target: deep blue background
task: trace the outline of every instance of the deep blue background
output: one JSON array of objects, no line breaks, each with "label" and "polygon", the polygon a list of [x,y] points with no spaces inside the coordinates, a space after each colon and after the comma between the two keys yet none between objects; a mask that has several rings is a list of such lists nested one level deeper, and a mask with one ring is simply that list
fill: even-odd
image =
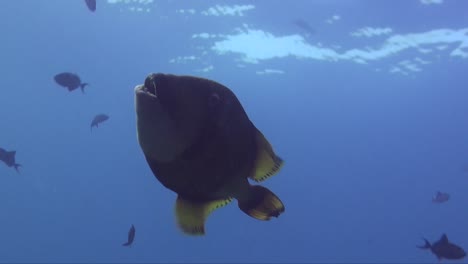
[{"label": "deep blue background", "polygon": [[[154,1],[149,12],[132,12],[123,4],[111,4],[99,0],[96,13],[89,12],[82,0],[17,0],[0,2],[0,147],[17,151],[16,161],[23,165],[20,174],[0,163],[0,262],[356,262],[436,262],[431,252],[416,249],[423,236],[434,242],[444,232],[455,243],[468,249],[468,170],[468,90],[467,61],[444,53],[435,62],[408,76],[388,73],[390,63],[418,56],[412,50],[368,65],[345,62],[302,60],[290,57],[237,67],[238,59],[235,54],[218,55],[211,52],[200,61],[184,64],[168,63],[173,57],[196,55],[198,45],[191,35],[206,32],[230,34],[244,23],[280,36],[301,33],[292,21],[301,17],[317,29],[311,40],[327,45],[340,45],[345,49],[364,48],[366,39],[351,38],[350,32],[365,26],[388,26],[399,34],[415,33],[444,28],[462,29],[468,26],[465,1],[447,1],[440,5],[423,5],[418,1],[187,1]],[[269,222],[258,221],[243,214],[234,203],[213,213],[206,225],[207,236],[187,237],[177,229],[173,211],[176,195],[158,183],[148,167],[136,140],[133,88],[151,72],[199,75],[222,82],[236,93],[253,122],[265,134],[286,164],[280,173],[263,184],[283,199],[287,212]],[[199,12],[217,4],[254,4],[255,8],[242,17],[182,16],[175,10],[193,8]],[[77,72],[90,85],[83,96],[79,90],[70,93],[53,82],[53,75],[63,71]],[[89,127],[92,117],[99,113],[110,114],[110,119],[91,133]],[[453,198],[446,204],[433,204],[430,199],[437,190],[449,192]],[[130,248],[121,247],[132,223],[137,231],[134,245]],[[265,68],[282,69],[286,74],[258,75],[254,73]],[[331,27],[323,21],[335,14],[343,18]],[[213,64],[215,70],[205,73],[195,70]],[[386,69],[377,73],[374,68]]]}]

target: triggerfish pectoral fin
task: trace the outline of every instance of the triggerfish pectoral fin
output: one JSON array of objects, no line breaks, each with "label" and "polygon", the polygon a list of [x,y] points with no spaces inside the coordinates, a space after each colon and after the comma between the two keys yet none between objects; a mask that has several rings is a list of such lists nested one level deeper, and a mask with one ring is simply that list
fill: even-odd
[{"label": "triggerfish pectoral fin", "polygon": [[248,215],[259,220],[270,220],[271,217],[277,217],[286,210],[284,205],[279,198],[272,192],[268,189],[261,186],[257,185],[255,186],[250,186],[249,195],[249,199],[243,200],[238,200],[238,205],[241,210]]},{"label": "triggerfish pectoral fin", "polygon": [[256,164],[254,172],[249,178],[257,182],[260,182],[276,174],[280,170],[284,163],[284,162],[280,157],[275,154],[271,145],[260,131],[257,129],[256,133],[257,135],[257,143],[258,153],[256,159]]},{"label": "triggerfish pectoral fin", "polygon": [[176,202],[175,210],[177,219],[178,225],[182,231],[186,234],[193,235],[204,235],[205,233],[204,225],[207,218],[210,214],[213,211],[228,204],[232,199],[231,198],[216,200],[207,201],[205,202],[191,201],[178,196]]}]

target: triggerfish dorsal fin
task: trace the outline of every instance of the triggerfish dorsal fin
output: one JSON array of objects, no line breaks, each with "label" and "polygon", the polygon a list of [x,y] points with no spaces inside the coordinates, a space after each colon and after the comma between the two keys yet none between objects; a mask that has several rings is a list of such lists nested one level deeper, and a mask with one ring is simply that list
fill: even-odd
[{"label": "triggerfish dorsal fin", "polygon": [[180,228],[185,234],[194,235],[205,235],[204,225],[206,220],[210,213],[217,209],[226,205],[233,200],[231,198],[216,200],[212,200],[204,202],[192,201],[185,199],[178,195],[176,202],[175,210],[176,214],[177,221]]},{"label": "triggerfish dorsal fin", "polygon": [[449,242],[448,238],[446,234],[443,234],[440,239],[440,242],[444,244],[448,244]]},{"label": "triggerfish dorsal fin", "polygon": [[249,178],[257,182],[260,182],[276,174],[280,170],[284,163],[284,162],[280,157],[275,154],[271,145],[260,131],[256,128],[257,143],[258,153],[256,159],[255,169],[253,173]]}]

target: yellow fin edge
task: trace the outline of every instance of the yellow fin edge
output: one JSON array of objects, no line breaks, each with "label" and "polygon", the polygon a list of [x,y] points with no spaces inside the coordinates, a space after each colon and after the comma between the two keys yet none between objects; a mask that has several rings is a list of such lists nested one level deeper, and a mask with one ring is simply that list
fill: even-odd
[{"label": "yellow fin edge", "polygon": [[208,216],[215,210],[228,204],[232,201],[232,198],[228,198],[224,199],[214,200],[203,202],[196,202],[188,200],[178,196],[176,202],[175,210],[177,221],[179,227],[185,234],[192,235],[205,235],[205,222]]},{"label": "yellow fin edge", "polygon": [[258,152],[255,169],[253,175],[248,177],[257,182],[261,182],[274,175],[281,169],[284,164],[284,162],[280,157],[275,154],[271,145],[260,131],[259,132],[257,128],[257,140]]}]

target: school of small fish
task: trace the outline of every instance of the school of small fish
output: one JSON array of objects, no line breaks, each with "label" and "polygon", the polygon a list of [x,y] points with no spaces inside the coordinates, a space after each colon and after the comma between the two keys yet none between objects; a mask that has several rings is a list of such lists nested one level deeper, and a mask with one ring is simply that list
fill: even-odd
[{"label": "school of small fish", "polygon": [[[238,199],[240,209],[251,217],[262,220],[268,220],[272,217],[277,217],[284,212],[284,206],[277,196],[265,187],[248,185],[247,177],[259,182],[277,173],[284,163],[274,152],[272,147],[260,131],[249,121],[236,97],[227,87],[209,80],[193,77],[158,74],[150,74],[143,83],[135,88],[138,123],[137,127],[139,143],[149,166],[158,180],[167,188],[177,193],[176,213],[179,226],[184,233],[195,235],[204,235],[204,223],[210,212],[227,204],[234,198]],[[429,250],[440,260],[447,259],[461,259],[467,256],[463,248],[450,241],[444,232],[440,239],[432,243],[423,238],[425,244],[416,247]],[[62,72],[56,74],[53,78],[57,85],[66,89],[70,92],[80,89],[83,95],[90,84],[82,81],[78,74],[70,72]],[[21,165],[16,162],[16,151],[0,148],[0,161],[19,172]],[[238,120],[237,124],[239,136],[232,139],[233,131],[229,132],[230,137],[212,139],[213,135],[218,135],[224,131],[223,125],[228,120]],[[163,120],[177,120],[180,115],[189,116],[193,114],[192,118],[201,117],[207,113],[216,113],[198,121],[206,122],[205,127],[196,126],[190,118],[181,119],[178,124],[183,130],[175,131],[171,122]],[[432,198],[434,205],[449,202],[450,193],[437,191]],[[92,118],[90,126],[91,130],[109,119],[109,115],[100,112]],[[314,30],[305,20],[299,19],[292,22],[310,35],[314,35]],[[132,223],[127,239],[123,246],[130,247],[135,239],[135,227]],[[217,166],[199,167],[199,163],[210,164],[211,160],[202,160],[202,156],[218,158]],[[236,117],[218,114],[225,105],[233,105],[230,111],[236,113]],[[96,12],[96,0],[83,0],[90,12]],[[186,176],[186,170],[199,173],[197,180],[187,185],[190,180]],[[200,85],[196,90],[200,95],[190,94],[191,88]],[[221,148],[211,145],[207,148],[205,144],[218,144],[226,147]],[[223,182],[228,182],[227,186],[219,189]],[[169,145],[173,141],[182,142],[175,145]],[[204,106],[200,108],[188,106],[193,102],[193,106]],[[183,159],[179,159],[179,154],[183,154]],[[254,172],[250,176],[244,172]],[[227,160],[236,160],[231,164]],[[246,164],[243,168],[237,164]],[[219,175],[230,175],[223,178]],[[155,138],[155,133],[161,136]],[[249,152],[253,155],[244,155]],[[206,106],[202,102],[208,102]]]}]

